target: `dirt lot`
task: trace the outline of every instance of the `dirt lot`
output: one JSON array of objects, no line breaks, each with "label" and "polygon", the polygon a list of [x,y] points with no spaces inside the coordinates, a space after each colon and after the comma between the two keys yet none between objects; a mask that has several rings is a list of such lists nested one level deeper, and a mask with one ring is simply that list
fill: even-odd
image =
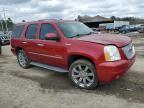
[{"label": "dirt lot", "polygon": [[10,50],[10,46],[3,46],[3,54],[0,58],[0,108],[144,108],[144,70],[143,66],[144,60],[144,39],[138,40],[134,39],[137,53],[137,58],[135,63],[131,69],[122,77],[118,80],[112,82],[112,83],[105,85],[101,85],[95,90],[81,90],[73,87],[68,81],[67,74],[61,74],[46,70],[41,68],[35,67],[28,69],[24,69],[20,68],[17,62],[16,57],[11,54]]}]

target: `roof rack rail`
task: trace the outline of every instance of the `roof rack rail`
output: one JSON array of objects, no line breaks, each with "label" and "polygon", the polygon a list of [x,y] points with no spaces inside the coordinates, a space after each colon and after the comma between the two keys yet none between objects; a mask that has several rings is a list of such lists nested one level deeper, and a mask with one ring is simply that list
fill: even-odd
[{"label": "roof rack rail", "polygon": [[53,20],[55,21],[62,20],[64,19],[40,19],[40,20],[28,21],[16,23],[17,24],[23,24],[21,25],[32,22],[42,21]]},{"label": "roof rack rail", "polygon": [[42,19],[37,21],[41,21],[52,20],[60,20],[58,19]]}]

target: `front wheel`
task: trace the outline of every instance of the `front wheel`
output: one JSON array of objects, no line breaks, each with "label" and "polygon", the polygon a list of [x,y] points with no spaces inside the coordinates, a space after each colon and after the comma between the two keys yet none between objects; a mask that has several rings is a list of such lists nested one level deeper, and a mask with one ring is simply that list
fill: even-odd
[{"label": "front wheel", "polygon": [[25,69],[30,67],[30,63],[27,57],[26,56],[25,52],[23,50],[19,50],[17,53],[17,57],[19,65],[23,68],[25,68]]},{"label": "front wheel", "polygon": [[69,77],[73,85],[79,88],[86,89],[93,89],[97,87],[98,83],[98,79],[96,73],[95,67],[90,61],[83,59],[79,59],[81,60],[78,60],[71,64],[73,65],[70,66],[69,73]]}]

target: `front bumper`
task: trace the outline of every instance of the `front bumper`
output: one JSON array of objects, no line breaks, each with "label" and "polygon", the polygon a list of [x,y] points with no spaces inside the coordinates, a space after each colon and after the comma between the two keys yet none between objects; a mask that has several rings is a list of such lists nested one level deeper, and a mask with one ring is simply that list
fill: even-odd
[{"label": "front bumper", "polygon": [[10,40],[1,40],[1,44],[3,45],[10,44]]},{"label": "front bumper", "polygon": [[96,68],[99,80],[101,82],[106,83],[104,82],[109,82],[113,80],[117,79],[122,75],[132,66],[135,61],[135,57],[131,58],[133,59],[127,60],[123,60],[112,62],[106,62],[99,64]]}]

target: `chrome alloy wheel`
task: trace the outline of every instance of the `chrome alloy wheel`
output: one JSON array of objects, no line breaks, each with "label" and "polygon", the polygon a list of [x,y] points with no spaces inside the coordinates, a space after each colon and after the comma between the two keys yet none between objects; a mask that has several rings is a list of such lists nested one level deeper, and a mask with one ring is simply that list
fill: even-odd
[{"label": "chrome alloy wheel", "polygon": [[23,53],[21,51],[18,55],[18,59],[21,66],[24,67],[26,66],[26,59]]},{"label": "chrome alloy wheel", "polygon": [[73,80],[78,86],[83,87],[87,87],[91,86],[94,82],[95,78],[94,77],[94,73],[88,65],[84,65],[80,64],[78,65],[76,65],[72,70],[72,78]]}]

